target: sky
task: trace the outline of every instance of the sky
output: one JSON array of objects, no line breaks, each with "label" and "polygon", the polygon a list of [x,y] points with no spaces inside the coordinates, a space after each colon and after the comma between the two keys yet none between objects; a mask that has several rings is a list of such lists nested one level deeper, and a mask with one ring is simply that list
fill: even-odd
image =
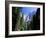
[{"label": "sky", "polygon": [[[36,13],[37,8],[33,7],[23,7],[22,9],[22,13],[25,13],[23,14],[28,15],[29,13],[32,14]],[[35,11],[34,12],[34,13],[31,12]]]},{"label": "sky", "polygon": [[[29,20],[29,14],[30,16],[33,16],[34,14],[36,14],[37,8],[34,7],[22,7],[22,9],[21,9],[21,13],[23,13],[24,14],[24,21],[26,18],[27,17],[27,20]],[[27,16],[28,16],[28,17]],[[31,18],[32,19],[32,18]]]}]

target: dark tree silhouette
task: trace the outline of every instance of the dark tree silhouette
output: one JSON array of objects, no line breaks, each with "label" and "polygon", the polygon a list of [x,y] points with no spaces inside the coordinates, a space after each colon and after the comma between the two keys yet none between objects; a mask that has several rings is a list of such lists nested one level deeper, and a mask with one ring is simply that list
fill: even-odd
[{"label": "dark tree silhouette", "polygon": [[36,13],[37,14],[33,16],[33,26],[32,30],[40,30],[40,8],[38,8]]},{"label": "dark tree silhouette", "polygon": [[20,9],[16,7],[12,7],[12,31],[16,30],[14,29],[18,27],[16,26],[19,15],[20,10],[18,10]]}]

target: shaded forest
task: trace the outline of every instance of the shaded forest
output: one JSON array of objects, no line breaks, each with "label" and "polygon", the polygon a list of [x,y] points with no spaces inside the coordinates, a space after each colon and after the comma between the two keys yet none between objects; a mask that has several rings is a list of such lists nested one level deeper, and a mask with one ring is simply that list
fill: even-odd
[{"label": "shaded forest", "polygon": [[[40,8],[38,8],[36,14],[34,16],[33,14],[32,21],[29,21],[27,23],[25,19],[25,22],[23,17],[24,17],[24,14],[19,12],[22,10],[19,10],[23,8],[21,7],[12,7],[12,31],[19,31],[32,30],[40,30]],[[30,20],[31,20],[31,19],[30,18]]]}]

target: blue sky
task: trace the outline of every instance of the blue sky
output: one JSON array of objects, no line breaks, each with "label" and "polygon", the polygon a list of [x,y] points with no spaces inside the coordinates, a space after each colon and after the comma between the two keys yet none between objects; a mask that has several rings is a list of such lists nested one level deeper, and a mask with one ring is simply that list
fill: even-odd
[{"label": "blue sky", "polygon": [[32,20],[32,17],[35,13],[36,15],[37,8],[33,7],[22,7],[21,12],[22,13],[24,14],[24,21],[26,18],[27,17],[27,22],[29,19],[29,17],[26,16],[29,16],[30,16]]},{"label": "blue sky", "polygon": [[[31,15],[36,13],[37,9],[38,8],[32,7],[23,7],[22,9],[22,13],[25,13],[23,14],[28,15],[30,12]],[[34,11],[34,12],[33,13],[33,11]]]}]

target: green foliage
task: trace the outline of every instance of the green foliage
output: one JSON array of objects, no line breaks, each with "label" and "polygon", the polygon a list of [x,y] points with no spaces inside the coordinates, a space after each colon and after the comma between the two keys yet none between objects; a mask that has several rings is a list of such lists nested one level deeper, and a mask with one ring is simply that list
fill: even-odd
[{"label": "green foliage", "polygon": [[[17,30],[22,31],[27,30],[29,28],[31,28],[31,25],[30,27],[31,24],[28,24],[27,26],[28,28],[26,29],[26,23],[24,20],[24,17],[23,19],[24,14],[22,14],[22,18],[20,15],[20,11],[21,7],[13,7],[12,10],[12,26],[14,29],[12,30],[16,30],[19,31]],[[29,25],[30,26],[28,26],[28,25]]]}]

